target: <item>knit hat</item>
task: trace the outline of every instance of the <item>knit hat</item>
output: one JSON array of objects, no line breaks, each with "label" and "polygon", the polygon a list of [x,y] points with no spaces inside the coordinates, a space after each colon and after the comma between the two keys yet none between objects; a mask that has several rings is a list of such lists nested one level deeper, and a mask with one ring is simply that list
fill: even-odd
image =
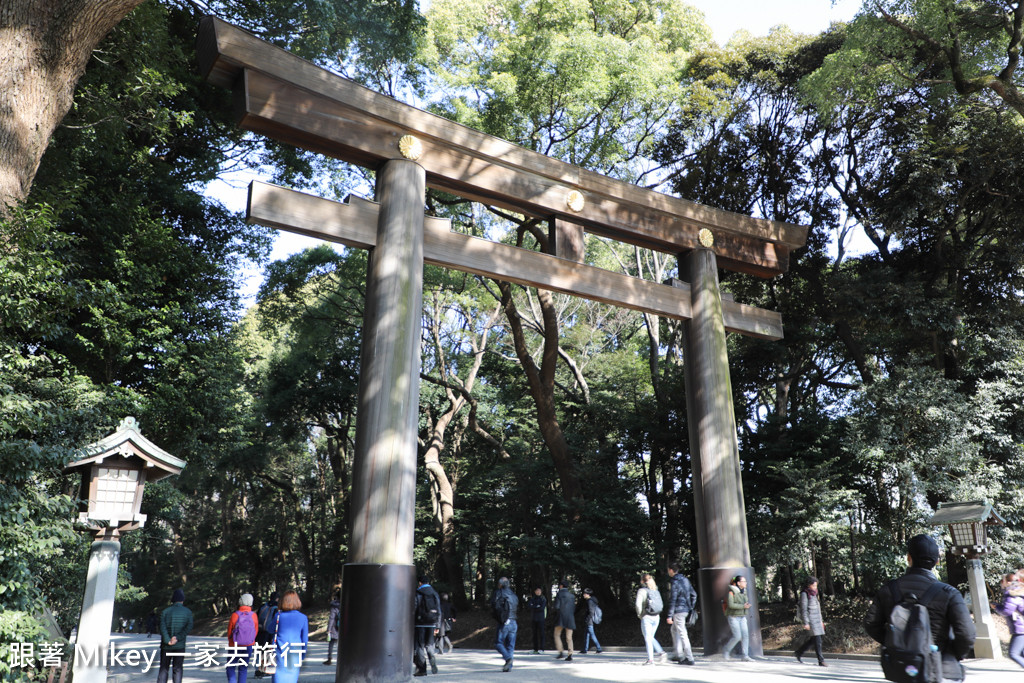
[{"label": "knit hat", "polygon": [[240,596],[239,606],[253,606],[254,599],[252,595],[248,593],[245,593]]},{"label": "knit hat", "polygon": [[171,601],[173,603],[183,603],[185,600],[185,595],[183,589],[179,588],[174,590]]},{"label": "knit hat", "polygon": [[930,536],[925,534],[920,534],[911,538],[908,544],[908,553],[913,561],[913,566],[930,570],[937,564],[939,557],[939,550],[937,542]]}]

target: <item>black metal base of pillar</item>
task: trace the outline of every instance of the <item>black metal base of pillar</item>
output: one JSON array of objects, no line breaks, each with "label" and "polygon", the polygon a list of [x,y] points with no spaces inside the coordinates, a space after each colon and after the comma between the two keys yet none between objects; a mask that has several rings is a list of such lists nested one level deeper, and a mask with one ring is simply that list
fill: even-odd
[{"label": "black metal base of pillar", "polygon": [[412,678],[412,665],[416,568],[411,565],[364,564],[347,564],[343,566],[340,622],[339,626],[337,683],[404,683]]},{"label": "black metal base of pillar", "polygon": [[720,654],[731,636],[727,618],[724,614],[721,605],[729,590],[729,586],[734,576],[742,574],[747,577],[747,592],[750,596],[748,600],[751,604],[749,625],[749,652],[751,656],[763,656],[763,650],[753,569],[749,567],[714,567],[698,569],[698,580],[699,602],[701,609],[704,656]]}]

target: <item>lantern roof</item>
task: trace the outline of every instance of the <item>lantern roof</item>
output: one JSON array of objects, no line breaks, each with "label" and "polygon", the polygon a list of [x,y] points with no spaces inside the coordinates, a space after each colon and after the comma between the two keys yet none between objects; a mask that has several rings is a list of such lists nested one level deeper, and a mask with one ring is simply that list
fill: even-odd
[{"label": "lantern roof", "polygon": [[998,514],[987,500],[957,502],[951,503],[947,502],[939,503],[938,508],[931,520],[932,526],[946,525],[961,522],[969,522],[991,524],[1005,524],[1005,519]]},{"label": "lantern roof", "polygon": [[123,419],[117,431],[92,444],[78,450],[76,455],[78,459],[66,465],[64,471],[69,472],[89,467],[95,463],[100,463],[108,457],[117,456],[125,458],[138,457],[144,462],[147,469],[147,480],[151,482],[160,480],[168,476],[179,474],[186,464],[184,460],[178,458],[165,451],[141,434],[136,418],[130,416]]}]

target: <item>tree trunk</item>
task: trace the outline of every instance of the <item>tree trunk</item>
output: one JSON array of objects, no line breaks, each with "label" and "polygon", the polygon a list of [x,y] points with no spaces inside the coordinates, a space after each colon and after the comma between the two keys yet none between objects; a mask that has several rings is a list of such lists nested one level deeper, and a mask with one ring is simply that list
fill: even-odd
[{"label": "tree trunk", "polygon": [[579,504],[583,499],[583,488],[573,460],[569,446],[557,415],[554,393],[559,327],[551,293],[538,289],[538,295],[543,315],[544,348],[540,368],[535,364],[525,341],[521,317],[512,297],[512,289],[509,283],[498,281],[498,285],[502,295],[501,301],[511,328],[516,354],[526,374],[531,395],[534,401],[539,429],[551,456],[561,485],[563,498],[570,504],[575,519],[579,514]]},{"label": "tree trunk", "polygon": [[857,519],[855,514],[852,510],[849,514],[850,524],[850,537],[851,559],[853,583],[853,594],[858,595],[860,591],[856,536],[856,525]]},{"label": "tree trunk", "polygon": [[488,540],[488,536],[486,532],[481,532],[478,539],[479,544],[478,549],[476,577],[474,588],[474,601],[480,606],[485,605],[487,600],[486,591],[486,555]]},{"label": "tree trunk", "polygon": [[817,559],[819,584],[819,590],[826,595],[835,595],[835,589],[832,569],[831,548],[828,539],[822,539],[820,543],[821,549]]},{"label": "tree trunk", "polygon": [[[454,521],[454,486],[439,457],[445,449],[448,429],[460,412],[468,405],[484,357],[489,335],[500,314],[500,306],[496,306],[489,315],[479,334],[471,339],[473,352],[471,364],[465,378],[461,380],[451,367],[444,350],[442,334],[446,308],[438,303],[435,299],[429,307],[431,313],[430,328],[440,379],[427,378],[443,386],[449,404],[447,410],[432,422],[430,436],[424,456],[424,466],[430,478],[432,509],[436,529],[441,534],[440,555],[435,565],[435,575],[438,580],[448,584],[456,605],[464,605],[465,599],[462,565],[457,554],[457,536]],[[466,313],[466,319],[472,319],[472,314]]]},{"label": "tree trunk", "polygon": [[7,215],[8,207],[18,204],[27,196],[40,162],[54,130],[70,109],[77,82],[84,72],[93,50],[119,22],[144,0],[1,0],[0,5],[0,217]]},{"label": "tree trunk", "polygon": [[782,599],[784,603],[789,603],[795,600],[794,578],[793,565],[787,562],[781,569],[780,574],[780,581],[782,593]]}]

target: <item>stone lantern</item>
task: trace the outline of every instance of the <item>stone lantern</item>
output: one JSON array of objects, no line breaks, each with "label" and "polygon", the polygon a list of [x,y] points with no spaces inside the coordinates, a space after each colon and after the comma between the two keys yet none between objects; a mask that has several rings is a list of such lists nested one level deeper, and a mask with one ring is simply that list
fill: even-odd
[{"label": "stone lantern", "polygon": [[144,526],[146,516],[139,513],[145,484],[180,473],[186,463],[159,448],[140,433],[135,417],[126,417],[116,432],[78,451],[77,459],[67,465],[64,473],[82,473],[80,494],[84,509],[80,512],[79,521],[96,535],[90,553],[87,580],[75,649],[74,678],[76,683],[105,683],[107,652],[109,646],[120,548],[119,534]]},{"label": "stone lantern", "polygon": [[931,521],[932,526],[948,525],[952,541],[951,549],[954,554],[966,557],[972,608],[977,634],[974,648],[977,658],[1002,659],[1002,653],[1000,643],[995,631],[980,557],[991,551],[987,535],[987,526],[1002,525],[1005,521],[986,500],[954,503],[940,503]]}]

